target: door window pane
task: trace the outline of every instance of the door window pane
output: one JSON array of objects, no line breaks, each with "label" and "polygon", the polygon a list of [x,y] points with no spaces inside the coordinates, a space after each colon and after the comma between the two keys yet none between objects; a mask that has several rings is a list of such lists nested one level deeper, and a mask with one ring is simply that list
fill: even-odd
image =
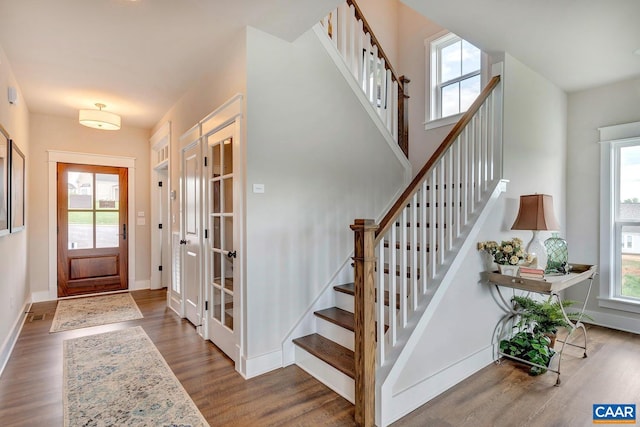
[{"label": "door window pane", "polygon": [[233,213],[233,178],[223,179],[224,185],[224,213]]},{"label": "door window pane", "polygon": [[230,138],[225,140],[223,144],[224,154],[224,167],[223,172],[225,175],[228,174],[233,173],[233,160],[232,139]]},{"label": "door window pane", "polygon": [[224,315],[224,325],[233,331],[233,296],[225,292],[223,293],[224,299],[224,308],[225,306]]},{"label": "door window pane", "polygon": [[212,205],[213,213],[220,213],[221,211],[220,200],[220,181],[214,181],[212,184],[212,195],[211,193],[212,201]]},{"label": "door window pane", "polygon": [[119,237],[120,230],[119,215],[119,211],[104,212],[98,211],[96,214],[96,248],[111,248],[119,246]]},{"label": "door window pane", "polygon": [[233,217],[224,217],[224,234],[223,249],[226,251],[233,251]]},{"label": "door window pane", "polygon": [[68,172],[67,178],[68,192],[68,209],[93,209],[93,174],[89,173],[75,172]]},{"label": "door window pane", "polygon": [[93,234],[93,212],[86,212],[68,211],[68,249],[88,249],[94,247]]},{"label": "door window pane", "polygon": [[220,153],[220,144],[217,144],[211,147],[212,153],[212,177],[219,177],[221,173],[222,168],[221,167],[222,161]]},{"label": "door window pane", "polygon": [[119,196],[119,176],[116,174],[96,174],[95,190],[97,203],[96,209],[105,210],[114,210],[119,208],[118,204]]}]

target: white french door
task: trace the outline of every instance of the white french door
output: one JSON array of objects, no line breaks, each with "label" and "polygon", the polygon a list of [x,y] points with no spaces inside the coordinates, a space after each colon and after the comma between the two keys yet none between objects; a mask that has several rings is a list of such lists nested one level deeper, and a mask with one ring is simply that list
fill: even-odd
[{"label": "white french door", "polygon": [[239,343],[238,334],[241,305],[239,299],[240,291],[239,287],[240,281],[238,229],[240,199],[238,189],[239,184],[236,177],[238,144],[235,137],[236,124],[233,123],[220,130],[205,136],[207,165],[205,169],[206,179],[206,226],[207,230],[205,242],[206,248],[206,280],[208,307],[206,325],[206,336],[234,361],[238,361]]},{"label": "white french door", "polygon": [[198,328],[202,323],[202,293],[201,268],[202,264],[201,255],[201,192],[200,188],[202,178],[200,174],[202,161],[200,138],[181,149],[182,175],[181,201],[182,205],[181,225],[182,233],[181,237],[182,253],[183,291],[184,316]]}]

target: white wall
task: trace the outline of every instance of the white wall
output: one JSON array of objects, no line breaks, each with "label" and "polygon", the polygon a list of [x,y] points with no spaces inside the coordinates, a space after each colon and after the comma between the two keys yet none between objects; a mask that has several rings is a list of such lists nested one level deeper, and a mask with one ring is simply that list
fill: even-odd
[{"label": "white wall", "polygon": [[[246,87],[246,75],[245,66],[246,62],[245,29],[233,34],[229,34],[223,45],[217,47],[215,54],[208,52],[201,53],[209,56],[209,63],[207,69],[203,70],[203,74],[162,118],[153,128],[153,133],[167,122],[171,121],[171,169],[170,173],[171,187],[179,196],[180,150],[180,137],[203,118],[237,93],[245,93]],[[172,224],[171,231],[179,231],[179,198],[171,201],[171,216],[176,219]]]},{"label": "white wall", "polygon": [[392,66],[402,75],[402,72],[397,69],[399,62],[399,51],[398,53],[399,41],[398,33],[399,27],[399,19],[398,10],[401,3],[397,0],[358,0],[357,3],[372,30],[390,61]]},{"label": "white wall", "polygon": [[[479,241],[496,240],[518,236],[528,242],[532,233],[510,230],[518,209],[519,195],[537,192],[553,195],[555,212],[560,222],[564,225],[564,194],[565,182],[567,101],[565,93],[511,56],[505,55],[504,104],[504,178],[511,180],[507,191],[493,209],[491,217],[483,227],[478,237]],[[451,378],[468,375],[489,363],[492,355],[490,347],[494,328],[503,313],[492,297],[493,289],[482,280],[482,273],[487,270],[475,248],[463,255],[467,261],[457,275],[423,336],[421,344],[411,355],[405,369],[394,386],[395,393],[411,390],[432,381],[428,389],[433,393],[440,393],[450,386],[442,377]],[[425,395],[425,400],[434,397]]]},{"label": "white wall", "polygon": [[[377,218],[392,201],[395,193],[403,186],[405,171],[312,31],[307,32],[293,43],[284,42],[258,30],[249,29],[247,40],[247,214],[246,218],[248,357],[253,358],[280,350],[283,339],[353,251],[353,235],[349,227],[356,218]],[[265,184],[265,194],[253,194],[250,189],[254,183]]]},{"label": "white wall", "polygon": [[[570,261],[588,264],[599,264],[599,250],[600,162],[599,127],[640,121],[640,78],[636,78],[570,94],[568,106],[568,156],[567,170],[568,174],[567,189],[567,238]],[[615,327],[640,331],[637,325],[640,315],[599,307],[597,299],[600,281],[607,279],[597,275],[587,307],[595,322]],[[568,298],[584,301],[585,289],[573,288],[566,293]]]},{"label": "white wall", "polygon": [[[117,131],[104,131],[81,126],[76,119],[38,114],[30,114],[30,129],[31,143],[30,152],[31,166],[28,176],[33,184],[29,197],[31,209],[29,216],[30,229],[29,238],[29,260],[42,260],[42,262],[29,262],[30,290],[32,294],[49,290],[48,261],[50,256],[48,243],[49,227],[56,227],[48,222],[48,150],[130,157],[135,158],[135,204],[128,207],[135,212],[145,212],[146,225],[135,225],[135,281],[148,285],[150,278],[150,188],[148,139],[150,135],[148,129],[135,128],[126,126],[126,117],[123,118],[123,127]],[[128,285],[133,289],[135,282]]]},{"label": "white wall", "polygon": [[454,125],[449,125],[425,131],[425,121],[430,114],[428,104],[429,78],[430,58],[425,52],[425,40],[444,30],[444,29],[403,3],[398,2],[398,32],[399,72],[412,80],[408,85],[409,101],[409,157],[414,175],[418,173],[422,167],[451,130]]},{"label": "white wall", "polygon": [[[28,271],[27,266],[28,252],[28,239],[33,223],[30,219],[31,208],[28,197],[34,184],[28,175],[26,181],[26,228],[20,232],[0,237],[0,302],[0,369],[1,369],[5,350],[12,332],[15,332],[16,322],[20,319],[24,306],[29,300]],[[27,174],[33,167],[30,154],[29,117],[28,108],[20,91],[4,51],[0,47],[0,123],[15,141],[26,157],[26,168]],[[9,86],[17,87],[18,91],[18,105],[10,105],[7,100],[6,94]]]}]

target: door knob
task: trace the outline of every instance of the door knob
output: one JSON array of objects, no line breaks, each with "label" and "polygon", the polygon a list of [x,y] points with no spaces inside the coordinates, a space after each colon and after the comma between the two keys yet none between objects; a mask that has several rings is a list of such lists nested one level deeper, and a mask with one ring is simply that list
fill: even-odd
[{"label": "door knob", "polygon": [[227,255],[228,258],[236,258],[237,254],[236,251],[232,251],[234,252],[228,252]]},{"label": "door knob", "polygon": [[186,245],[187,243],[187,241],[182,239],[181,239],[179,243],[182,245]]}]

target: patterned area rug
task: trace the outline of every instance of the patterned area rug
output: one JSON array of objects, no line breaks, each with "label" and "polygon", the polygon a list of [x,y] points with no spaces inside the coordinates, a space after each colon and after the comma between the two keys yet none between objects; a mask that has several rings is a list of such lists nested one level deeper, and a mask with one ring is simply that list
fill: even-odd
[{"label": "patterned area rug", "polygon": [[64,426],[179,426],[184,427],[209,426],[206,421],[171,370],[165,360],[141,327],[136,327],[83,337],[64,341]]},{"label": "patterned area rug", "polygon": [[120,293],[101,296],[64,300],[58,302],[50,332],[57,332],[106,324],[138,319],[144,318],[130,293]]}]

